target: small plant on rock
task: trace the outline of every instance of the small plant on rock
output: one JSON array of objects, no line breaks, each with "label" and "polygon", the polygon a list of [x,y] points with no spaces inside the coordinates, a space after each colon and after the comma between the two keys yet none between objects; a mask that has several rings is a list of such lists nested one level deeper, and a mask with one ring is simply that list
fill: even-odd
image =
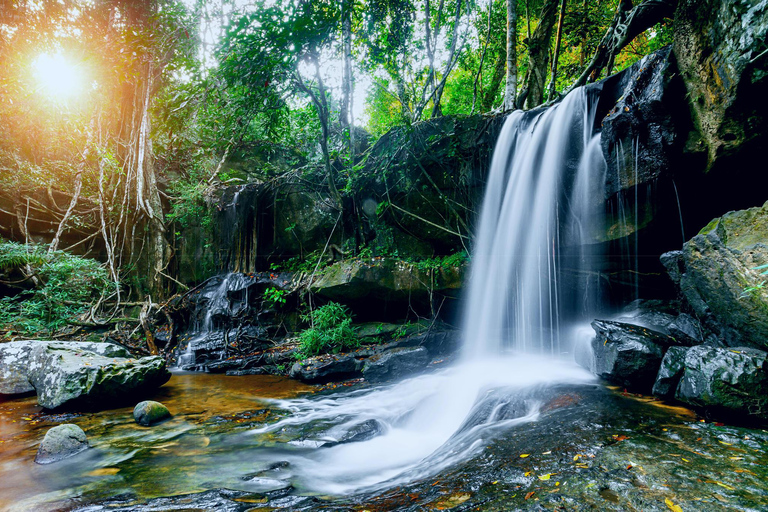
[{"label": "small plant on rock", "polygon": [[351,326],[352,320],[351,312],[344,306],[333,301],[312,311],[308,314],[301,316],[303,320],[310,323],[310,327],[301,332],[299,336],[300,345],[297,354],[298,358],[305,358],[314,355],[325,353],[335,353],[359,347],[360,341]]}]

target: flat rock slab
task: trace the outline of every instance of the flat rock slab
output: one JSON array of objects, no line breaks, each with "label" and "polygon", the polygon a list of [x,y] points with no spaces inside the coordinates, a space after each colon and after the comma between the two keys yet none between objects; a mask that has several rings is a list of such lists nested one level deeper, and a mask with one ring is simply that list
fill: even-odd
[{"label": "flat rock slab", "polygon": [[404,347],[391,349],[373,356],[366,360],[362,372],[365,379],[371,382],[380,382],[394,380],[412,375],[427,367],[430,361],[429,353],[425,347],[420,346],[418,347]]},{"label": "flat rock slab", "polygon": [[346,354],[341,355],[326,355],[310,358],[300,362],[295,363],[290,370],[290,377],[309,383],[321,383],[344,380],[360,376],[360,371],[362,367],[362,363],[352,355]]},{"label": "flat rock slab", "polygon": [[86,351],[108,357],[130,358],[131,354],[124,348],[111,343],[71,342],[55,342],[35,340],[22,340],[0,344],[0,394],[12,395],[29,393],[36,390],[29,379],[29,370],[31,363],[31,357],[33,350],[45,347],[64,347],[78,351]]},{"label": "flat rock slab", "polygon": [[158,387],[167,382],[171,375],[162,357],[154,356],[137,359],[107,356],[61,344],[49,344],[36,347],[30,355],[28,376],[37,393],[39,405],[47,409],[54,409],[75,403],[85,404],[91,406],[106,403],[119,403]]}]

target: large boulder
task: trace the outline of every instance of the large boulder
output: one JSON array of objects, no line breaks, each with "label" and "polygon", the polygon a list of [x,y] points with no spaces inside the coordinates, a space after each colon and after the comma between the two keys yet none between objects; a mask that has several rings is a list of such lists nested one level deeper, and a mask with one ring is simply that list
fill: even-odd
[{"label": "large boulder", "polygon": [[712,221],[696,236],[684,244],[681,259],[683,271],[679,278],[681,291],[696,316],[727,346],[750,346],[760,348],[768,348],[768,288],[758,287],[766,278],[759,274],[765,270],[756,268],[768,264],[768,202],[761,207],[732,212]]},{"label": "large boulder", "polygon": [[137,359],[104,356],[97,353],[70,347],[65,344],[46,344],[35,348],[30,356],[28,379],[36,390],[39,404],[48,410],[76,404],[90,406],[119,403],[154,389],[168,381],[170,374],[162,357],[154,356]]},{"label": "large boulder", "polygon": [[131,358],[131,354],[124,348],[111,343],[71,342],[54,342],[34,340],[22,340],[0,344],[0,394],[20,394],[33,392],[35,389],[29,379],[29,371],[31,363],[30,357],[33,350],[49,346],[69,348],[78,351],[87,351],[107,357]]},{"label": "large boulder", "polygon": [[592,359],[589,365],[591,370],[601,378],[636,391],[649,393],[654,383],[667,347],[677,344],[676,340],[662,333],[631,324],[601,320],[596,320],[591,324],[597,335],[592,341]]},{"label": "large boulder", "polygon": [[363,376],[367,381],[374,382],[379,382],[395,380],[412,375],[426,368],[430,361],[429,353],[425,347],[400,347],[391,349],[375,355],[366,360],[365,364],[362,369]]},{"label": "large boulder", "polygon": [[89,447],[85,432],[78,426],[73,424],[63,424],[52,428],[46,432],[45,436],[39,447],[34,461],[39,464],[47,464],[57,462],[63,459],[70,457],[87,449]]},{"label": "large boulder", "polygon": [[748,415],[768,419],[768,353],[756,349],[740,347],[731,349],[702,346],[695,346],[685,352],[683,372],[675,393],[675,398],[690,405],[704,408],[716,415]]}]

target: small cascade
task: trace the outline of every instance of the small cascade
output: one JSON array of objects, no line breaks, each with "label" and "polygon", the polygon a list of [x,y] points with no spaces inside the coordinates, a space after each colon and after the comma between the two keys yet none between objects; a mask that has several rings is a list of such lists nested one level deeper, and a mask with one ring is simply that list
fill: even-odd
[{"label": "small cascade", "polygon": [[596,266],[595,236],[602,223],[599,213],[606,166],[600,149],[599,134],[593,134],[596,101],[591,101],[585,89],[578,89],[552,108],[530,112],[515,112],[507,119],[494,152],[475,247],[464,322],[465,334],[464,356],[470,358],[489,357],[509,347],[517,351],[558,355],[570,348],[559,336],[564,323],[585,316],[597,306]]}]

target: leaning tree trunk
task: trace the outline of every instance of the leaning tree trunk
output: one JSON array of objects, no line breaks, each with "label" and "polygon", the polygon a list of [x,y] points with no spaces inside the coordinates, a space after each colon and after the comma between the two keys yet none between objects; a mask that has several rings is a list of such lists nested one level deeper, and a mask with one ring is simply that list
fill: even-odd
[{"label": "leaning tree trunk", "polygon": [[598,79],[603,69],[611,66],[616,55],[637,36],[660,22],[665,18],[672,18],[678,2],[677,0],[647,0],[633,8],[628,0],[622,0],[619,4],[616,14],[610,26],[603,37],[591,61],[576,81],[567,92],[586,83]]},{"label": "leaning tree trunk", "polygon": [[525,89],[520,97],[519,104],[524,103],[527,109],[536,107],[543,102],[543,95],[548,67],[550,44],[554,27],[558,3],[558,0],[545,0],[540,16],[540,20],[529,41],[529,63],[525,81]]},{"label": "leaning tree trunk", "polygon": [[554,99],[556,88],[557,68],[562,38],[563,25],[566,11],[567,0],[562,0],[558,24],[555,47],[551,68],[551,76],[547,96],[549,100]]},{"label": "leaning tree trunk", "polygon": [[504,103],[504,110],[513,110],[515,107],[517,87],[517,73],[518,75],[516,47],[517,39],[517,0],[507,0],[507,22],[506,45],[506,81]]}]

